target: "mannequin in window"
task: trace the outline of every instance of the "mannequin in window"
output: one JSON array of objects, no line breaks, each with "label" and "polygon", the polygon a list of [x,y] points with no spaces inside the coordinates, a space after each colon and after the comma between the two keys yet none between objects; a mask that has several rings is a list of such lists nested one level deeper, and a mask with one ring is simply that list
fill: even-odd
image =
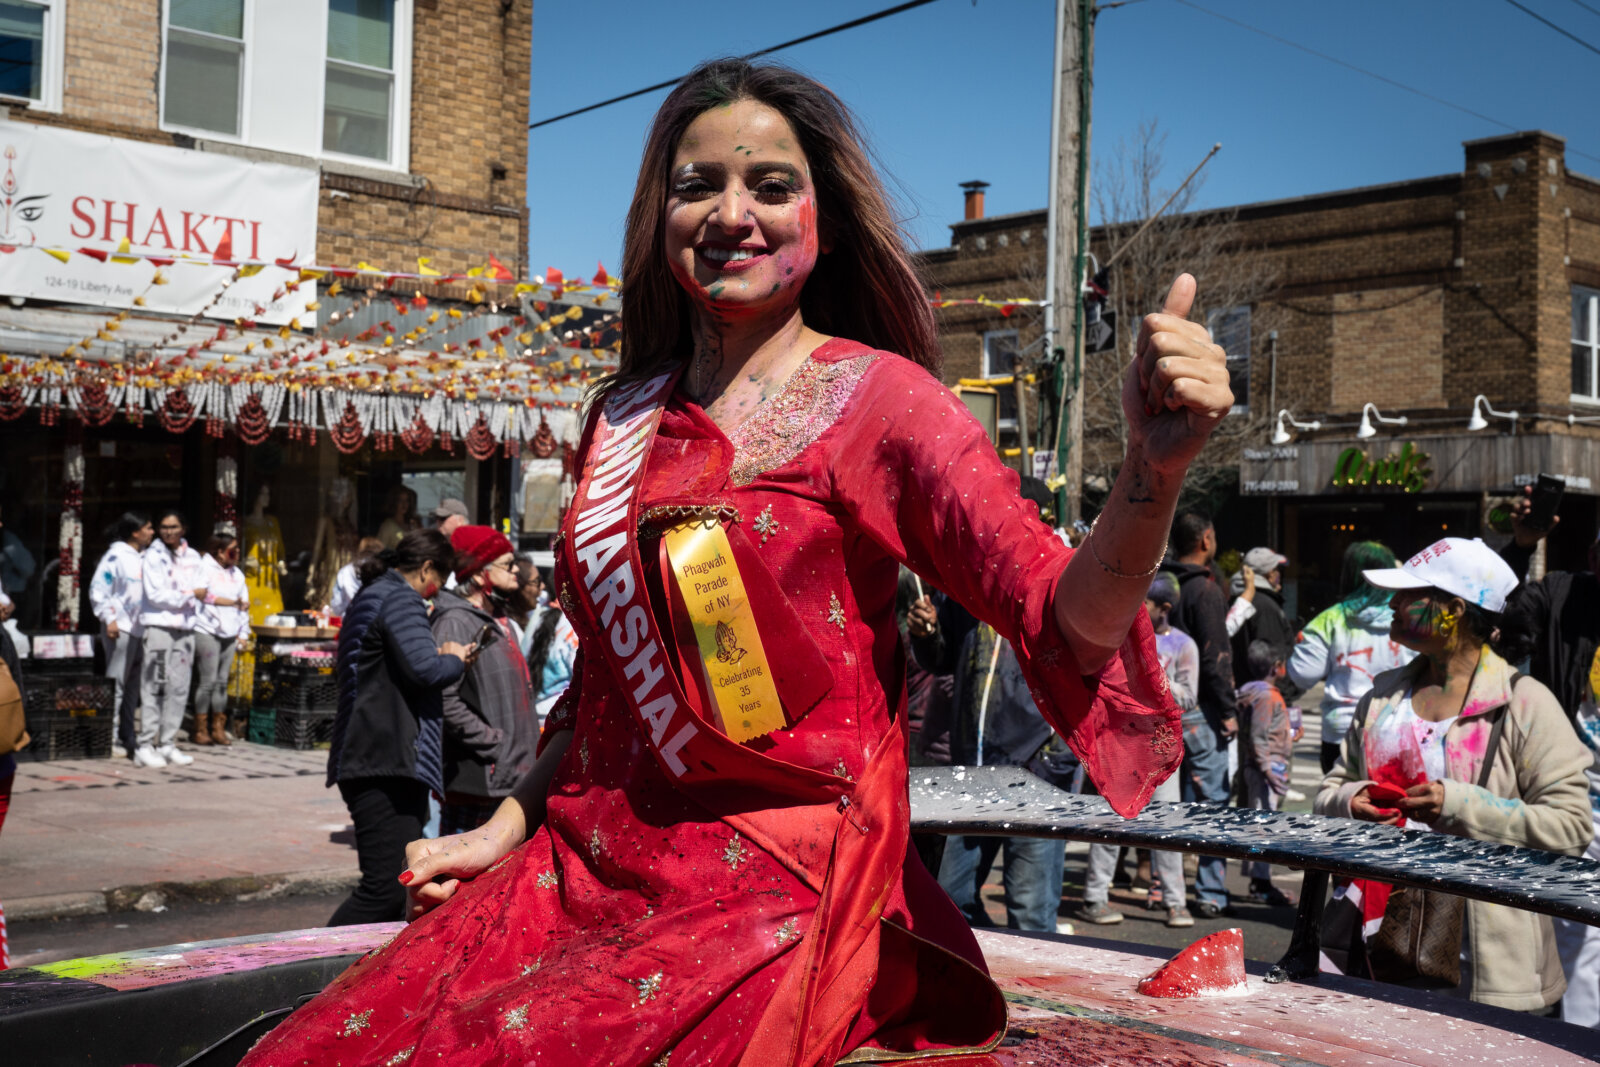
[{"label": "mannequin in window", "polygon": [[320,519],[314,544],[305,601],[319,609],[328,603],[339,569],[354,560],[359,540],[355,514],[355,496],[352,484],[346,477],[334,478],[328,494],[326,511]]},{"label": "mannequin in window", "polygon": [[243,527],[244,555],[241,565],[249,590],[251,625],[261,625],[267,617],[282,612],[283,608],[280,580],[285,571],[283,538],[277,518],[266,511],[271,504],[271,489],[267,483],[261,483],[254,494],[252,509],[245,519]]},{"label": "mannequin in window", "polygon": [[386,517],[380,526],[377,536],[384,548],[394,548],[405,533],[422,528],[422,523],[418,513],[418,498],[415,491],[402,485],[391,490],[387,498],[385,511]]}]

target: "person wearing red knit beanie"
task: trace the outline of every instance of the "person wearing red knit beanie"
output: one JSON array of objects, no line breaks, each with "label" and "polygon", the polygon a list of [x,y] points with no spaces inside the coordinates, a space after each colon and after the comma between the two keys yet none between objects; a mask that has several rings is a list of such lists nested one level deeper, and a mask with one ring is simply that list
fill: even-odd
[{"label": "person wearing red knit beanie", "polygon": [[487,632],[478,656],[458,681],[444,690],[445,790],[441,818],[441,833],[459,833],[483,824],[531,766],[539,732],[527,667],[506,617],[506,601],[519,589],[513,546],[507,537],[487,525],[462,525],[451,533],[457,587],[436,595],[431,623],[437,641],[475,642]]}]

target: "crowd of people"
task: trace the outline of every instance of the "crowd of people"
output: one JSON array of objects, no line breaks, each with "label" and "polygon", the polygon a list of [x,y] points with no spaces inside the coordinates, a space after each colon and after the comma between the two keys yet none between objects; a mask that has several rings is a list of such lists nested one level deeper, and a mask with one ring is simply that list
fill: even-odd
[{"label": "crowd of people", "polygon": [[[1600,685],[1600,540],[1591,553],[1591,570],[1521,581],[1542,533],[1524,525],[1525,500],[1512,508],[1514,539],[1498,554],[1479,540],[1444,538],[1399,565],[1391,549],[1370,540],[1347,547],[1335,603],[1302,624],[1285,609],[1282,590],[1287,558],[1268,546],[1243,552],[1232,576],[1219,567],[1215,525],[1201,512],[1180,513],[1173,524],[1169,556],[1150,582],[1146,603],[1162,668],[1183,718],[1184,766],[1153,797],[1274,810],[1291,794],[1295,744],[1305,735],[1299,699],[1319,687],[1321,784],[1312,806],[1319,813],[1600,858],[1600,718],[1594,694]],[[1591,926],[1479,903],[1453,908],[1455,925],[1444,928],[1449,960],[1424,966],[1394,945],[1411,924],[1448,922],[1377,883],[1356,882],[1337,888],[1366,921],[1334,954],[1353,973],[1454,993],[1514,1010],[1555,1014],[1580,1025],[1600,1027],[1600,932]],[[952,599],[903,580],[900,606],[914,675],[910,691],[914,753],[922,762],[1019,765],[1066,789],[1090,788],[1045,724],[1015,669],[1014,652]],[[1015,930],[1055,930],[1063,893],[1064,844],[1039,840],[976,838],[919,841],[922,856],[973,924],[992,924],[980,891],[1001,848],[1006,924]],[[1233,915],[1222,858],[1199,856],[1191,897],[1179,856],[1157,852],[1143,857],[1128,886],[1179,928],[1205,918]],[[1094,844],[1088,851],[1076,919],[1099,926],[1124,920],[1108,893],[1123,860],[1117,848]],[[1294,905],[1262,861],[1244,862],[1248,901],[1273,906]],[[1049,495],[1025,478],[1023,492],[1049,514]]]}]

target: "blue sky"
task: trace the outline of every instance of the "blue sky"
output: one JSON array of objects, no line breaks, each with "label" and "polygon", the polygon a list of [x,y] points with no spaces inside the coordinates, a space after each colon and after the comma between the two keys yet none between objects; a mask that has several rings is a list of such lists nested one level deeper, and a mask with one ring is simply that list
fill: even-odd
[{"label": "blue sky", "polygon": [[[1144,120],[1158,120],[1165,131],[1169,181],[1175,184],[1219,140],[1225,147],[1207,168],[1198,207],[1244,203],[1459,171],[1465,141],[1514,129],[1544,128],[1567,138],[1570,169],[1600,176],[1600,58],[1501,0],[1288,0],[1199,0],[1202,6],[1479,113],[1481,118],[1420,98],[1213,17],[1177,0],[1139,0],[1101,13],[1097,28],[1092,154],[1103,159]],[[1039,208],[1046,203],[1054,1],[1046,0],[938,0],[934,4],[777,54],[836,90],[857,113],[901,203],[916,246],[944,246],[961,211],[960,181],[986,179],[990,215]],[[534,11],[531,114],[534,121],[680,74],[703,58],[748,52],[890,6],[892,0],[815,0],[803,5],[710,5],[667,0],[615,0],[607,5],[538,3]],[[643,136],[663,91],[530,132],[531,267],[591,273],[598,259],[614,272]],[[1520,0],[1525,5],[1600,48],[1600,0]]]}]

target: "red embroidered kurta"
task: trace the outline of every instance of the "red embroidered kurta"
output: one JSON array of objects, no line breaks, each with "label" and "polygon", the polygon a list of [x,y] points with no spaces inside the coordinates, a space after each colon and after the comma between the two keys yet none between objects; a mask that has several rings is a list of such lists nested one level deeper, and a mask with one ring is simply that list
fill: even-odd
[{"label": "red embroidered kurta", "polygon": [[[244,1062],[251,1067],[303,1064],[827,1064],[990,1047],[1004,1034],[1005,1006],[961,917],[908,847],[904,666],[893,616],[898,561],[954,596],[1013,642],[1042,712],[1080,754],[1104,796],[1131,815],[1181,759],[1178,722],[1142,611],[1122,651],[1095,678],[1083,679],[1055,626],[1050,598],[1070,551],[1017,495],[1018,482],[957,398],[920,367],[839,339],[820,347],[781,390],[728,437],[680,392],[671,397],[644,468],[639,539],[647,588],[662,633],[683,632],[682,606],[662,584],[658,532],[680,508],[722,508],[761,632],[791,726],[748,743],[772,771],[765,778],[686,788],[662,771],[603,656],[583,653],[602,637],[573,602],[569,554],[559,551],[556,583],[582,642],[573,685],[545,728],[576,733],[549,792],[547,821],[524,844],[378,952],[364,958],[265,1039]],[[824,770],[844,781],[849,805],[793,784],[785,771]],[[706,704],[690,641],[672,662],[698,715]]]}]

